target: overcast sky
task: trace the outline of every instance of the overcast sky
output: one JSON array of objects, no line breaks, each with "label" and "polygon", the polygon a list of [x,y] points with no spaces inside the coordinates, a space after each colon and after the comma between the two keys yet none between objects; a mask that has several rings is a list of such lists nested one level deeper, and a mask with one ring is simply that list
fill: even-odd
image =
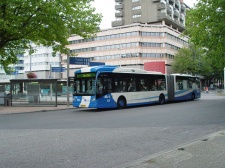
[{"label": "overcast sky", "polygon": [[[97,12],[100,13],[102,13],[103,16],[101,25],[100,26],[101,29],[104,29],[111,28],[111,22],[115,20],[115,0],[94,0],[93,7],[95,7]],[[184,4],[185,2],[189,7],[193,7],[194,3],[196,3],[196,0],[184,0]]]}]

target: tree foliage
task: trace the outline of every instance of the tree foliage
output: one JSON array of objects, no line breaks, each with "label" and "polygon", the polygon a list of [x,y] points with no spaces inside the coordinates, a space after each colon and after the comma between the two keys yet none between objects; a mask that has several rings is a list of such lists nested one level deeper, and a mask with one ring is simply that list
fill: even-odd
[{"label": "tree foliage", "polygon": [[190,35],[190,42],[194,43],[194,45],[201,47],[204,49],[204,55],[208,57],[206,58],[211,61],[213,70],[215,74],[218,74],[222,72],[225,65],[225,24],[224,20],[225,16],[225,0],[198,0],[198,2],[194,8],[188,11],[187,10],[186,23],[186,32],[185,32],[189,37]]},{"label": "tree foliage", "polygon": [[23,53],[25,49],[29,49],[30,53],[34,52],[33,51],[30,45],[30,41],[38,45],[51,46],[53,47],[54,54],[58,51],[62,53],[68,53],[68,49],[65,47],[68,43],[67,38],[73,34],[78,35],[84,38],[88,38],[94,35],[99,31],[98,28],[101,21],[102,15],[95,13],[95,8],[91,8],[91,0],[1,0],[0,9],[0,64],[7,70],[7,65],[16,63],[17,59],[17,54]]},{"label": "tree foliage", "polygon": [[174,58],[172,65],[174,73],[180,73],[196,75],[201,75],[208,76],[212,72],[210,60],[209,62],[206,56],[204,56],[203,50],[193,45],[189,45],[189,47],[187,48],[183,48],[179,50],[178,51]]}]

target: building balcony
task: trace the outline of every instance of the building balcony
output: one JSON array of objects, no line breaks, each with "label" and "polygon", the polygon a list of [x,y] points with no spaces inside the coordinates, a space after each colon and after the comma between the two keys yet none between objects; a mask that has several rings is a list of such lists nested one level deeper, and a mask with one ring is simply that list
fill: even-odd
[{"label": "building balcony", "polygon": [[173,8],[169,5],[168,4],[166,5],[167,11],[168,14],[172,14],[173,10]]},{"label": "building balcony", "polygon": [[180,21],[184,21],[185,19],[185,18],[184,14],[181,14],[180,17]]},{"label": "building balcony", "polygon": [[174,18],[178,18],[180,16],[180,12],[176,9],[174,11]]},{"label": "building balcony", "polygon": [[186,8],[184,4],[182,2],[181,7],[181,12],[184,13],[186,12]]},{"label": "building balcony", "polygon": [[121,4],[117,5],[115,5],[115,10],[119,10],[123,9],[123,5]]},{"label": "building balcony", "polygon": [[154,2],[160,2],[160,0],[151,0]]},{"label": "building balcony", "polygon": [[123,17],[124,16],[122,11],[120,12],[115,13],[115,17]]},{"label": "building balcony", "polygon": [[172,5],[175,3],[175,0],[169,0],[169,4]]},{"label": "building balcony", "polygon": [[138,18],[133,18],[132,21],[134,23],[141,23],[141,17],[136,17]]},{"label": "building balcony", "polygon": [[179,0],[175,0],[175,8],[179,10],[180,10],[180,1]]},{"label": "building balcony", "polygon": [[180,24],[180,20],[177,18],[175,18],[174,21],[176,24]]},{"label": "building balcony", "polygon": [[139,1],[135,2],[133,2],[132,5],[132,7],[141,6],[141,2]]},{"label": "building balcony", "polygon": [[122,20],[118,20],[116,21],[112,21],[112,27],[123,26],[124,25],[124,21]]},{"label": "building balcony", "polygon": [[180,23],[180,22],[177,17],[176,20],[173,20],[171,16],[164,12],[163,13],[159,12],[157,14],[158,20],[163,21],[165,21],[166,25],[172,25],[173,28],[178,28],[180,32],[181,31],[182,32],[185,28],[184,29],[184,24]]},{"label": "building balcony", "polygon": [[143,10],[139,9],[137,10],[133,10],[132,13],[134,15],[141,15],[141,11]]},{"label": "building balcony", "polygon": [[158,20],[170,19],[170,16],[166,14],[168,13],[163,12],[158,12],[157,16],[158,14]]},{"label": "building balcony", "polygon": [[166,6],[166,4],[161,2],[161,3],[158,4],[157,7],[158,10],[165,9],[166,9],[167,4]]}]

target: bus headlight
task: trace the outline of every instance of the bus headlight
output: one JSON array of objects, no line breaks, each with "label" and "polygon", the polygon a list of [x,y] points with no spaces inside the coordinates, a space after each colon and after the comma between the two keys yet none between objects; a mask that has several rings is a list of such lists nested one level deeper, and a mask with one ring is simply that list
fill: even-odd
[{"label": "bus headlight", "polygon": [[91,101],[95,101],[97,99],[93,98],[92,97]]}]

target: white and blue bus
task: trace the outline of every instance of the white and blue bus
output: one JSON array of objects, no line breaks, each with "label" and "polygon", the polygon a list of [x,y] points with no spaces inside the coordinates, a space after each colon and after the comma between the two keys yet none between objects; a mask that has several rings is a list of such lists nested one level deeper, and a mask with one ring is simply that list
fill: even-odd
[{"label": "white and blue bus", "polygon": [[199,78],[195,76],[187,75],[175,74],[167,75],[160,73],[131,68],[124,68],[117,66],[99,66],[82,68],[79,70],[75,71],[74,84],[73,103],[73,107],[99,108],[126,108],[126,107],[143,105],[152,104],[163,104],[166,102],[178,101],[193,100],[201,97],[200,82]]}]

